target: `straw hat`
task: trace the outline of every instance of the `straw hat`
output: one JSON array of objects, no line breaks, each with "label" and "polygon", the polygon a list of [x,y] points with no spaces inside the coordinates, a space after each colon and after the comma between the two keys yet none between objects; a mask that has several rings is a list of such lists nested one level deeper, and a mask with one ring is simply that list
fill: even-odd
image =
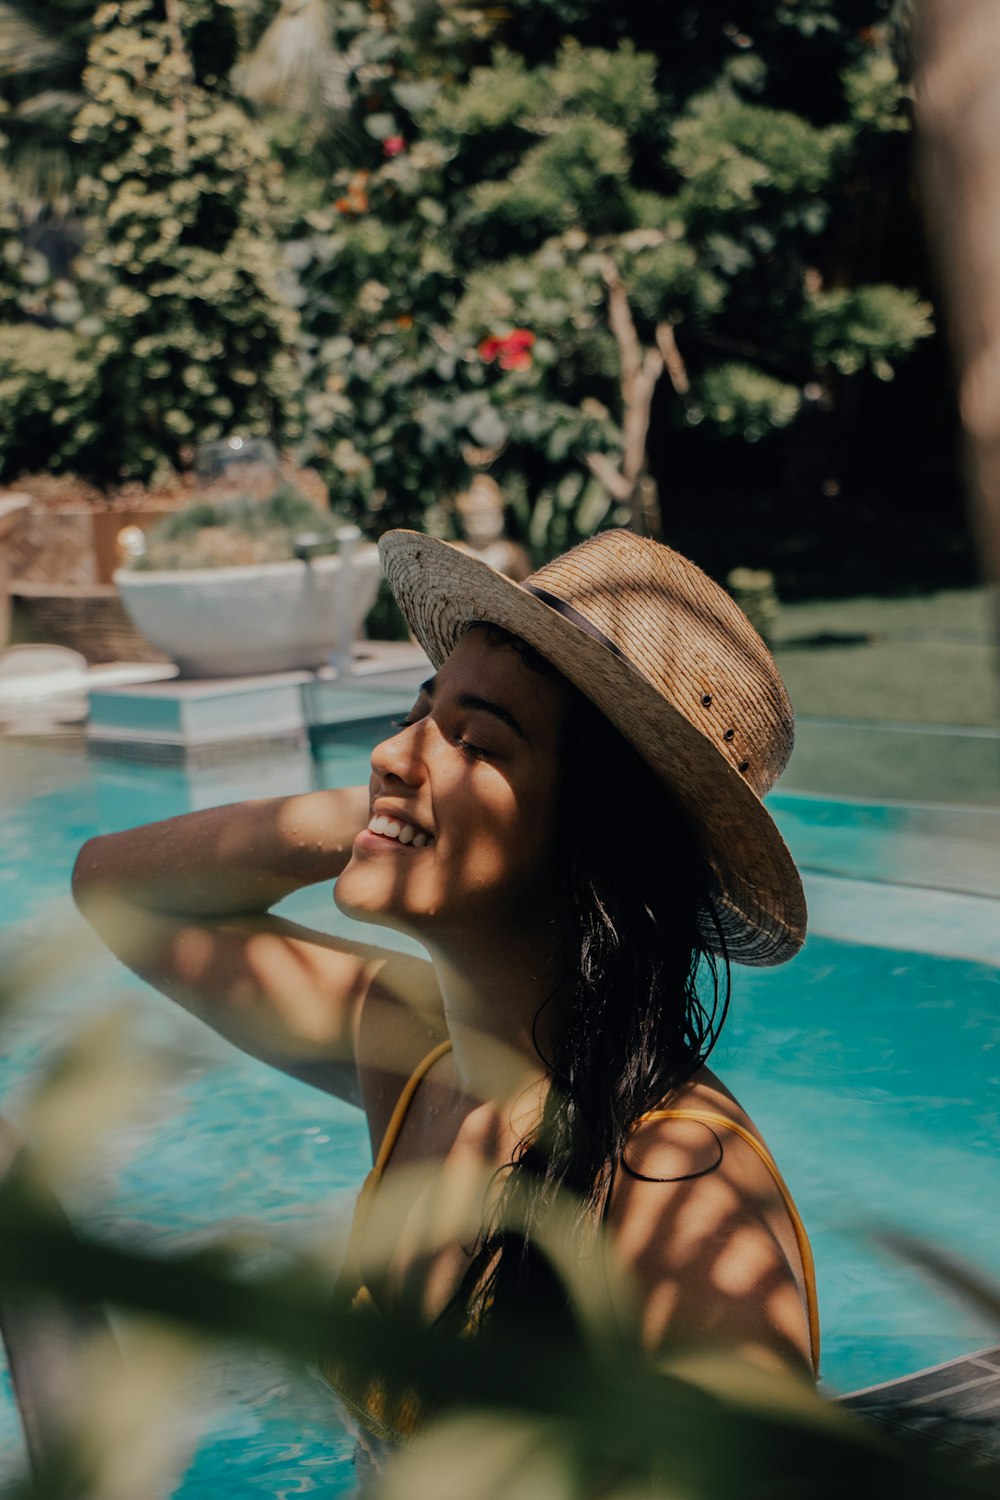
[{"label": "straw hat", "polygon": [[[385,534],[379,544],[387,579],[400,606],[435,667],[441,666],[472,622],[491,622],[529,643],[595,704],[668,785],[698,828],[718,882],[716,901],[729,957],[751,965],[775,965],[792,957],[802,945],[807,913],[800,878],[789,851],[761,800],[785,767],[793,745],[793,713],[784,685],[767,647],[727,593],[690,561],[670,548],[621,529],[600,533],[516,584],[448,544],[414,532],[399,530]],[[709,948],[721,951],[715,927],[706,922],[703,935]]]}]

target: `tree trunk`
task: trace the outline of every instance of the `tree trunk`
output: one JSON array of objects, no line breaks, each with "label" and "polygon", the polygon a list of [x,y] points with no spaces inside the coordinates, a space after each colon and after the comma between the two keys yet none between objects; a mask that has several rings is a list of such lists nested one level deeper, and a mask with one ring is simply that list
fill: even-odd
[{"label": "tree trunk", "polygon": [[590,469],[615,499],[629,507],[631,528],[639,534],[662,540],[662,516],[657,483],[647,468],[647,443],[653,398],[658,380],[665,369],[676,392],[685,400],[690,389],[686,369],[669,322],[657,326],[655,348],[642,348],[623,284],[611,255],[602,256],[602,273],[608,292],[608,322],[618,346],[623,417],[623,449],[620,468],[605,454],[593,453],[586,458]]},{"label": "tree trunk", "polygon": [[1000,153],[1000,7],[995,0],[919,0],[914,7],[915,93],[920,175],[928,237],[936,263],[954,359],[974,525],[984,572],[995,583],[1000,583]]}]

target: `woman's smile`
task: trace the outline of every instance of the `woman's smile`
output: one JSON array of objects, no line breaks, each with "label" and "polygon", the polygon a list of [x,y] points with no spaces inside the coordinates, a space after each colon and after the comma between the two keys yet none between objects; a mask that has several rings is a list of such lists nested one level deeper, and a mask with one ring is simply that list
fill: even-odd
[{"label": "woman's smile", "polygon": [[[394,844],[398,847],[408,847],[415,850],[423,848],[433,841],[433,834],[419,823],[406,809],[396,809],[381,803],[375,803],[367,829],[362,831],[359,838],[365,833],[371,834],[383,844]],[[371,847],[367,840],[364,847]]]},{"label": "woman's smile", "polygon": [[363,850],[385,848],[408,849],[412,852],[426,847],[431,841],[430,836],[403,818],[384,815],[373,815],[367,828],[358,834],[355,844]]}]

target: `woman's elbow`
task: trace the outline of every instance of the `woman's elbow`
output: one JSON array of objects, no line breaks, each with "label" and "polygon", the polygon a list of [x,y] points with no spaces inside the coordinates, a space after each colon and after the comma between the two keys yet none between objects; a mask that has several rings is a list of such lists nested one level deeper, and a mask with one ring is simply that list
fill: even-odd
[{"label": "woman's elbow", "polygon": [[108,861],[101,846],[105,844],[106,836],[96,836],[86,841],[78,853],[71,876],[70,886],[73,899],[80,914],[106,944],[113,947],[125,913],[136,911],[136,902],[130,899],[127,884],[114,870],[113,862]]},{"label": "woman's elbow", "polygon": [[91,838],[84,843],[78,853],[72,871],[70,885],[73,898],[78,909],[84,915],[97,882],[95,877],[100,864],[96,856],[96,845],[100,842],[99,838]]}]

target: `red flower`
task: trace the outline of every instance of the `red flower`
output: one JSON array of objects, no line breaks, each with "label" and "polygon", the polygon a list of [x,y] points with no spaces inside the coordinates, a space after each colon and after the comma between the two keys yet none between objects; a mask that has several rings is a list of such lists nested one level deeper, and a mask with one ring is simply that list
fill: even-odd
[{"label": "red flower", "polygon": [[535,335],[529,329],[516,329],[504,337],[490,335],[478,345],[478,352],[483,362],[488,363],[498,360],[500,367],[505,370],[516,370],[529,368],[532,362],[531,349],[535,342]]},{"label": "red flower", "polygon": [[385,156],[391,158],[403,153],[406,149],[406,142],[404,137],[400,135],[393,135],[384,139],[382,143],[383,152]]}]

